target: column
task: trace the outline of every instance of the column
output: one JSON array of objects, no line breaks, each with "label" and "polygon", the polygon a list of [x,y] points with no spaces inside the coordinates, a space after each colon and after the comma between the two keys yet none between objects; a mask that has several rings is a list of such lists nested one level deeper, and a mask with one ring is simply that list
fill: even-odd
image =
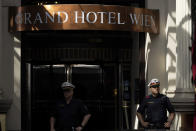
[{"label": "column", "polygon": [[174,100],[176,103],[181,102],[181,107],[183,101],[185,106],[185,109],[180,108],[182,109],[179,110],[185,111],[183,110],[191,111],[191,109],[194,104],[194,88],[192,84],[192,73],[191,66],[192,62],[191,57],[191,52],[190,48],[192,44],[192,39],[191,41],[192,33],[191,13],[191,0],[179,0],[181,1],[176,0],[176,35],[177,45],[176,49],[177,55],[176,77],[176,88],[175,93]]}]

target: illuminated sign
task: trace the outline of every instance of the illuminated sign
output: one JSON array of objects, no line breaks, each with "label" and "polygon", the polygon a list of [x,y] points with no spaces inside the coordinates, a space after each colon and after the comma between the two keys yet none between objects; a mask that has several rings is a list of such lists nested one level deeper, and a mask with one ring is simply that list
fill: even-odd
[{"label": "illuminated sign", "polygon": [[33,6],[15,7],[11,7],[9,16],[10,20],[10,31],[23,31],[46,30],[120,30],[142,32],[159,33],[159,10],[152,10],[141,8],[135,8],[127,6],[105,5],[81,4],[59,4],[57,5],[51,5]]}]

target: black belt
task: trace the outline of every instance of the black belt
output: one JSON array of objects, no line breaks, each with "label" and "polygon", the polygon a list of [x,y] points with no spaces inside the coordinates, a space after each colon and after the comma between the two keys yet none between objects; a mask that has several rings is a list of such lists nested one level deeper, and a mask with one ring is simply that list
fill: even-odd
[{"label": "black belt", "polygon": [[145,129],[168,129],[170,128],[166,128],[164,125],[164,123],[149,123],[148,127]]},{"label": "black belt", "polygon": [[56,131],[75,131],[75,128],[73,127],[66,127],[62,128],[57,128]]}]

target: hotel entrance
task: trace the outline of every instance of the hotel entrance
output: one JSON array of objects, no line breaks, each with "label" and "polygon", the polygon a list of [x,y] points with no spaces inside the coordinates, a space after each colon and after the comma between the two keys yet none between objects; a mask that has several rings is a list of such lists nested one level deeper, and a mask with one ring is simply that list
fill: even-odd
[{"label": "hotel entrance", "polygon": [[[92,116],[85,128],[86,131],[119,131],[119,129],[125,129],[130,127],[130,120],[131,116],[130,109],[130,104],[128,101],[125,106],[123,102],[130,100],[130,84],[129,86],[130,72],[127,70],[123,76],[123,78],[120,78],[121,75],[119,71],[122,69],[122,65],[116,64],[89,65],[89,64],[75,64],[71,65],[33,65],[31,69],[32,75],[31,99],[31,103],[30,107],[31,111],[30,115],[31,121],[30,125],[32,131],[39,130],[49,130],[49,120],[50,112],[56,100],[62,98],[63,93],[60,88],[61,83],[64,81],[71,81],[76,87],[74,91],[74,96],[75,98],[83,100],[89,109]],[[123,81],[126,82],[123,85]]]},{"label": "hotel entrance", "polygon": [[[155,34],[159,34],[159,10],[145,9],[145,1],[136,0],[116,1],[80,1],[64,1],[60,0],[56,1],[39,0],[35,1],[29,0],[21,0],[21,7],[9,7],[9,32],[13,33],[14,41],[19,45],[12,45],[17,47],[17,55],[14,53],[21,66],[21,71],[20,78],[14,76],[14,80],[21,81],[21,130],[26,131],[49,130],[49,118],[52,106],[56,100],[62,97],[62,93],[59,88],[62,81],[69,81],[76,85],[75,97],[83,100],[93,115],[85,129],[90,131],[113,130],[119,131],[132,129],[138,125],[136,119],[136,106],[144,95],[145,89],[144,81],[145,79],[145,48],[145,33],[142,32],[147,32]],[[20,84],[17,82],[17,88]]]},{"label": "hotel entrance", "polygon": [[81,99],[87,106],[92,116],[89,121],[84,130],[87,131],[127,131],[134,128],[135,116],[131,114],[135,113],[135,103],[137,103],[139,99],[140,88],[138,80],[140,79],[140,59],[139,54],[140,50],[138,33],[123,32],[91,31],[75,31],[73,32],[35,32],[25,32],[23,35],[24,39],[22,47],[22,106],[22,128],[29,131],[38,131],[49,130],[50,126],[49,120],[52,108],[56,100],[63,98],[63,95],[60,86],[62,82],[67,81],[73,83],[76,87],[74,91],[74,97],[77,99]]}]

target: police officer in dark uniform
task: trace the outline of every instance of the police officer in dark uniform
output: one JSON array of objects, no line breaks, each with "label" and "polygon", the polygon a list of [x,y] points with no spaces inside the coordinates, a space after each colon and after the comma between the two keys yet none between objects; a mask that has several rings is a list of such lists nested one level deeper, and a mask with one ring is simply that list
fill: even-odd
[{"label": "police officer in dark uniform", "polygon": [[64,94],[64,99],[57,102],[53,113],[50,119],[50,131],[82,131],[82,130],[87,123],[91,116],[87,108],[83,103],[82,101],[77,99],[73,99],[73,95],[75,86],[72,84],[68,82],[63,82],[61,86],[62,89]]},{"label": "police officer in dark uniform", "polygon": [[[158,79],[152,79],[150,83],[147,85],[149,86],[152,93],[152,94],[146,97],[143,102],[139,107],[137,111],[137,116],[140,122],[145,129],[169,129],[174,118],[175,112],[173,107],[172,106],[168,97],[164,95],[159,93],[160,87],[160,83]],[[167,118],[167,111],[169,112],[169,116]]]}]

